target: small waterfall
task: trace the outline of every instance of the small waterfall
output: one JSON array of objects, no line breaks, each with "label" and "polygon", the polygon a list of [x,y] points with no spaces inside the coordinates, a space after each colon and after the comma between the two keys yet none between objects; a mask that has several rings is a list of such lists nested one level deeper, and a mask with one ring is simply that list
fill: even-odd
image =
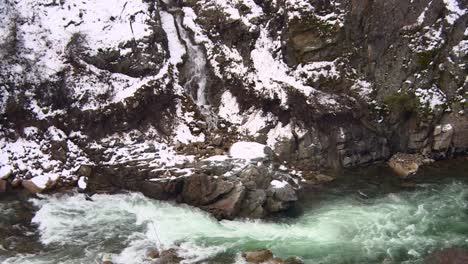
[{"label": "small waterfall", "polygon": [[187,79],[183,85],[186,92],[192,97],[201,113],[205,118],[209,129],[213,129],[217,127],[218,117],[212,110],[206,97],[206,89],[208,81],[207,68],[207,61],[205,53],[202,47],[193,42],[188,31],[183,25],[183,12],[178,8],[171,8],[169,11],[174,17],[180,38],[185,44],[187,52],[187,58],[185,62],[185,66]]},{"label": "small waterfall", "polygon": [[[187,50],[188,55],[187,62],[186,60],[188,70],[187,74],[188,78],[184,85],[185,90],[191,94],[198,106],[202,107],[207,105],[206,94],[205,96],[207,81],[207,75],[206,71],[207,63],[205,55],[203,50],[200,46],[193,43],[186,29],[183,27],[182,18],[180,15],[176,15],[176,21],[177,25],[181,39],[185,42]],[[194,90],[197,93],[193,93]]]}]

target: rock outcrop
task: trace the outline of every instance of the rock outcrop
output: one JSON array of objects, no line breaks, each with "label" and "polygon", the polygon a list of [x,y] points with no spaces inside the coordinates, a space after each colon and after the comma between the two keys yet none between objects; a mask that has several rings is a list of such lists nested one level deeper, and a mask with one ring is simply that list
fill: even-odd
[{"label": "rock outcrop", "polygon": [[298,199],[297,191],[301,187],[294,183],[299,179],[271,167],[271,160],[258,160],[254,162],[228,158],[222,161],[204,161],[194,165],[194,174],[189,176],[178,176],[164,175],[163,172],[141,167],[136,168],[115,166],[103,169],[99,168],[94,169],[89,177],[86,191],[91,193],[104,191],[111,192],[123,189],[134,191],[139,191],[150,197],[158,199],[173,199],[179,202],[198,207],[212,214],[219,219],[232,219],[236,217],[261,218],[273,214],[285,211],[292,207]]},{"label": "rock outcrop", "polygon": [[[240,216],[261,216],[288,208],[294,201],[295,182],[266,166],[250,165],[229,175],[230,162],[203,167],[204,159],[226,154],[235,142],[256,142],[258,146],[234,158],[257,157],[261,147],[262,158],[270,158],[274,168],[284,164],[296,171],[320,171],[358,166],[386,161],[395,153],[414,153],[430,159],[445,159],[468,152],[468,122],[466,116],[467,80],[467,2],[435,0],[407,1],[366,1],[344,0],[310,1],[172,1],[116,0],[110,7],[76,0],[59,1],[49,5],[40,1],[6,1],[0,10],[2,20],[0,50],[0,175],[10,184],[22,182],[33,192],[40,191],[28,182],[41,182],[39,189],[59,189],[80,184],[82,190],[137,190],[157,199],[174,199],[201,207],[221,218]],[[279,190],[269,186],[273,180],[290,183]],[[402,167],[405,176],[414,170]],[[292,170],[284,175],[295,177]]]}]

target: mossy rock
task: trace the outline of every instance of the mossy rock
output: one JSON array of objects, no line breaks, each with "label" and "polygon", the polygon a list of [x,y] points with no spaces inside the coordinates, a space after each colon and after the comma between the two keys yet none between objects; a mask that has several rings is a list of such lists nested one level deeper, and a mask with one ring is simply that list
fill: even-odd
[{"label": "mossy rock", "polygon": [[414,93],[406,91],[407,92],[397,92],[389,95],[384,98],[384,102],[390,112],[399,115],[399,116],[404,115],[410,115],[418,112],[418,109],[420,105],[419,101],[417,97]]},{"label": "mossy rock", "polygon": [[418,64],[421,68],[422,69],[427,69],[430,65],[434,59],[435,53],[437,53],[433,50],[427,50],[425,51],[419,52],[415,55],[417,55],[417,60]]}]

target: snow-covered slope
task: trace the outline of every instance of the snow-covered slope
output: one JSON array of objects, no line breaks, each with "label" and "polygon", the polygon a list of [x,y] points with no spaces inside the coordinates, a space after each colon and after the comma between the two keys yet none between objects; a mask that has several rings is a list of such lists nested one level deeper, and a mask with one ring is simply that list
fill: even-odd
[{"label": "snow-covered slope", "polygon": [[[373,1],[330,0],[322,1],[290,0],[283,1],[221,0],[182,1],[107,0],[0,0],[0,119],[0,171],[9,182],[32,181],[39,188],[85,181],[83,176],[89,177],[87,168],[117,166],[157,168],[163,171],[175,168],[173,174],[187,176],[193,172],[193,163],[204,158],[225,154],[235,141],[254,141],[272,148],[278,161],[301,170],[316,170],[340,166],[348,167],[385,160],[395,151],[418,152],[432,158],[444,158],[468,150],[468,123],[465,113],[468,82],[466,64],[468,53],[467,2],[463,0]],[[436,129],[450,125],[450,130]]]}]

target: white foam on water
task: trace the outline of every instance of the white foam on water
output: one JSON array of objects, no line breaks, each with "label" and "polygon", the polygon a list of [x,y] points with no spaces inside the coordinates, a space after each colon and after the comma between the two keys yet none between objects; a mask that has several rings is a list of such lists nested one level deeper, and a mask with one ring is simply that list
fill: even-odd
[{"label": "white foam on water", "polygon": [[94,202],[86,201],[83,195],[77,195],[56,197],[44,196],[42,200],[33,200],[40,208],[33,220],[39,227],[42,242],[49,246],[59,245],[63,250],[62,254],[48,253],[9,259],[5,263],[55,263],[56,258],[67,259],[62,263],[93,263],[105,253],[114,253],[113,263],[151,263],[146,257],[148,250],[157,247],[168,248],[178,244],[179,254],[187,260],[183,263],[194,263],[212,258],[223,253],[232,254],[232,262],[243,263],[235,253],[247,249],[268,248],[281,257],[294,256],[303,257],[307,263],[356,263],[381,262],[386,257],[398,263],[416,263],[430,251],[450,246],[468,246],[466,232],[468,228],[468,189],[466,185],[455,183],[444,186],[427,186],[415,192],[405,192],[363,201],[352,197],[339,198],[309,210],[302,217],[282,223],[259,221],[217,221],[205,212],[184,205],[155,201],[138,194],[98,195],[93,196]]}]

